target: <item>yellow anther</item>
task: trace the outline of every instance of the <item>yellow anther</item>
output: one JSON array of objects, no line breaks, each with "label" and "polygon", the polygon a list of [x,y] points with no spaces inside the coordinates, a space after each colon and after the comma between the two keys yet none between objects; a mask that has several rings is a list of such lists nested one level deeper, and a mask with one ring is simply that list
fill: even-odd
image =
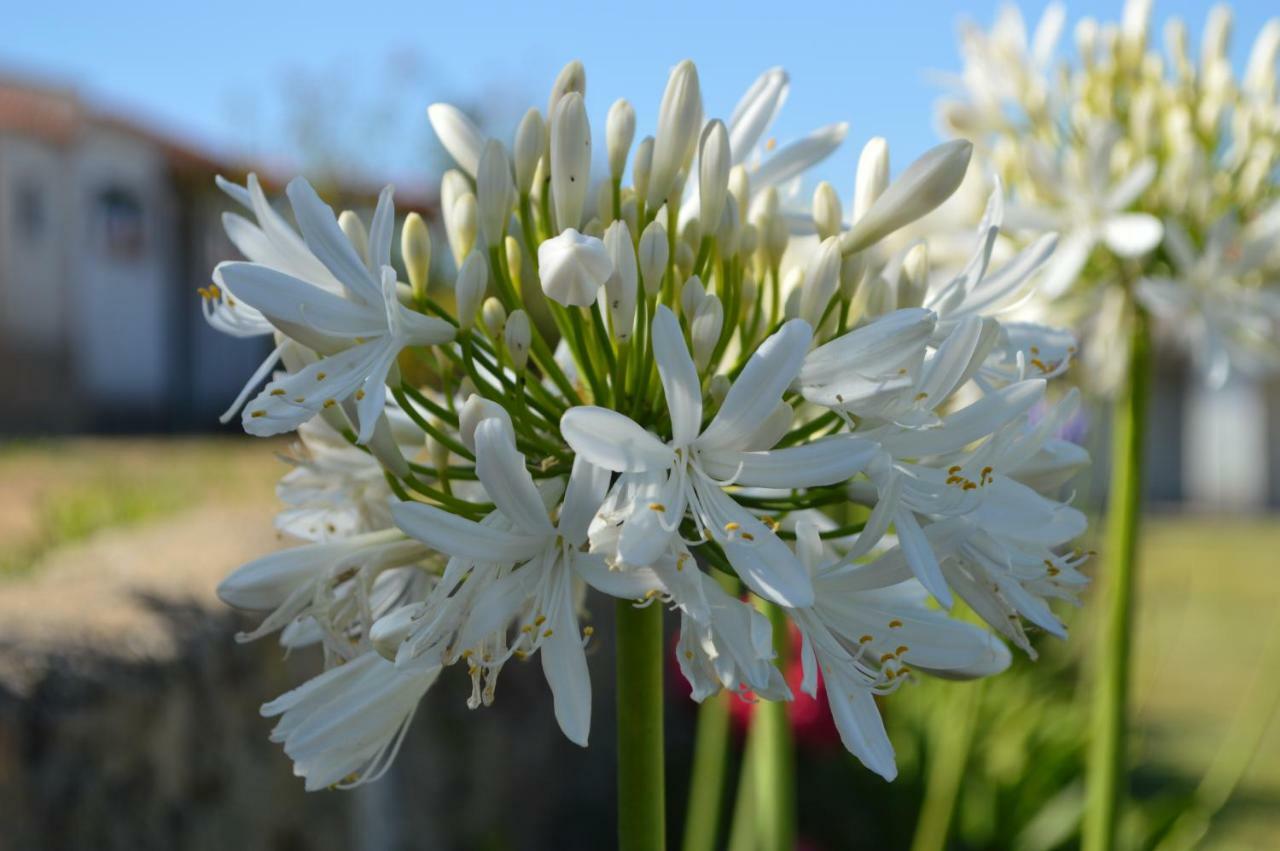
[{"label": "yellow anther", "polygon": [[593,626],[587,626],[583,628],[583,634],[588,637],[593,636],[595,630]]},{"label": "yellow anther", "polygon": [[903,626],[903,622],[898,619],[894,619],[889,621],[888,626],[891,628],[900,628]]},{"label": "yellow anther", "polygon": [[551,638],[554,633],[553,629],[549,628],[543,632],[543,638]]},{"label": "yellow anther", "polygon": [[333,407],[337,402],[333,399],[328,399],[323,403],[323,407],[326,409]]},{"label": "yellow anther", "polygon": [[1059,568],[1052,565],[1048,567],[1047,572],[1050,577],[1058,576],[1061,572]]},{"label": "yellow anther", "polygon": [[527,624],[521,627],[521,632],[527,634],[532,633],[535,628],[531,625]]},{"label": "yellow anther", "polygon": [[873,635],[865,634],[860,637],[859,642],[861,644],[865,644],[869,643],[873,641]]},{"label": "yellow anther", "polygon": [[771,152],[777,147],[777,141],[776,137],[770,137],[766,142],[765,147],[766,151]]},{"label": "yellow anther", "polygon": [[251,413],[251,417],[258,418],[262,417],[266,415],[266,410],[256,410]]},{"label": "yellow anther", "polygon": [[529,654],[525,651],[521,650],[516,650],[513,655],[519,660],[523,661],[523,660],[527,659]]},{"label": "yellow anther", "polygon": [[927,398],[929,394],[926,392],[918,392],[915,397],[915,401],[921,401]]},{"label": "yellow anther", "polygon": [[364,399],[366,394],[362,389],[358,389],[355,394],[355,399],[358,401]]},{"label": "yellow anther", "polygon": [[777,519],[770,516],[760,518],[771,531],[777,532],[780,527],[780,523]]},{"label": "yellow anther", "polygon": [[286,391],[282,388],[276,388],[270,391],[270,396],[281,396],[285,395]]},{"label": "yellow anther", "polygon": [[1039,355],[1040,351],[1039,347],[1032,345],[1029,350],[1030,354],[1035,355]]},{"label": "yellow anther", "polygon": [[740,523],[735,521],[731,521],[726,523],[724,527],[725,532],[730,533],[738,530],[741,528]]},{"label": "yellow anther", "polygon": [[691,650],[686,650],[684,654],[686,660],[690,660],[690,661],[694,658],[694,654]]},{"label": "yellow anther", "polygon": [[666,513],[666,508],[664,504],[656,502],[648,504],[649,509],[653,511]]},{"label": "yellow anther", "polygon": [[895,650],[895,656],[900,656],[909,651],[909,647],[905,645],[900,645]]},{"label": "yellow anther", "polygon": [[891,661],[895,658],[893,653],[886,653],[882,654],[879,660],[881,664]]},{"label": "yellow anther", "polygon": [[547,619],[545,615],[538,615],[534,621],[534,626],[540,626],[545,623]]},{"label": "yellow anther", "polygon": [[327,377],[327,373],[323,372],[318,372],[316,376],[316,381],[323,381]]},{"label": "yellow anther", "polygon": [[977,488],[977,485],[971,481],[966,481],[962,487],[962,489],[967,491],[972,490]]},{"label": "yellow anther", "polygon": [[963,469],[961,465],[955,465],[947,469],[948,473],[953,475],[959,473]]},{"label": "yellow anther", "polygon": [[905,368],[900,368],[898,371],[898,375],[906,375],[909,371]]},{"label": "yellow anther", "polygon": [[741,538],[747,541],[754,541],[754,535],[748,532],[741,532]]}]

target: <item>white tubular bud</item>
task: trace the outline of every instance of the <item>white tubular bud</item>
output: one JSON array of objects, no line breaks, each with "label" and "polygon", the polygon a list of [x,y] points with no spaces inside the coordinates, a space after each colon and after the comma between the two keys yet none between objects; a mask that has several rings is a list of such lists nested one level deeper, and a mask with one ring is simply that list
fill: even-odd
[{"label": "white tubular bud", "polygon": [[698,308],[706,296],[705,289],[700,279],[696,275],[688,278],[682,287],[680,299],[682,315],[686,318],[686,321],[692,321],[697,312]]},{"label": "white tubular bud", "polygon": [[1097,60],[1097,53],[1099,41],[1099,27],[1097,21],[1089,16],[1081,19],[1077,24],[1074,31],[1077,50],[1085,67],[1091,67]]},{"label": "white tubular bud", "polygon": [[1277,58],[1280,53],[1280,19],[1273,18],[1264,25],[1256,38],[1251,50],[1242,82],[1242,88],[1248,94],[1259,100],[1273,102],[1276,96],[1277,82],[1276,66]]},{"label": "white tubular bud", "polygon": [[1223,3],[1213,6],[1207,16],[1202,38],[1201,57],[1201,71],[1206,74],[1212,71],[1215,65],[1227,62],[1227,53],[1233,19],[1231,8]]},{"label": "white tubular bud", "polygon": [[501,302],[495,297],[489,297],[484,300],[481,310],[481,317],[485,328],[491,338],[496,340],[502,332],[507,320],[506,312]]},{"label": "white tubular bud", "polygon": [[497,247],[504,239],[514,200],[514,187],[510,163],[502,144],[495,139],[489,139],[486,143],[477,171],[477,203],[480,226],[487,245]]},{"label": "white tubular bud", "polygon": [[973,149],[972,143],[964,140],[955,140],[935,147],[909,166],[885,191],[841,239],[842,251],[847,254],[863,250],[889,234],[929,213],[954,193],[964,178]]},{"label": "white tubular bud", "polygon": [[590,176],[591,148],[590,129],[582,95],[575,91],[567,94],[558,102],[552,114],[550,136],[550,161],[552,196],[558,232],[580,227]]},{"label": "white tubular bud", "polygon": [[759,288],[755,278],[749,273],[744,276],[742,281],[740,293],[741,302],[745,311],[754,306],[756,300],[759,294]]},{"label": "white tubular bud", "polygon": [[548,102],[547,111],[548,116],[553,115],[556,106],[567,93],[574,92],[585,97],[586,80],[585,69],[581,61],[573,60],[565,65],[559,73],[553,83]]},{"label": "white tubular bud", "polygon": [[523,117],[517,129],[514,142],[514,161],[516,187],[520,195],[528,195],[532,191],[539,163],[545,151],[547,131],[541,113],[535,108],[530,108]]},{"label": "white tubular bud", "polygon": [[638,232],[638,214],[637,201],[634,192],[628,190],[624,190],[621,211],[622,220],[626,222],[630,231],[634,233]]},{"label": "white tubular bud", "polygon": [[356,212],[345,210],[339,214],[338,223],[340,228],[351,244],[360,258],[367,264],[369,259],[368,232],[365,225]]},{"label": "white tubular bud", "polygon": [[717,374],[711,378],[708,384],[708,390],[711,397],[717,405],[723,404],[724,400],[727,396],[732,384],[728,376],[721,374]]},{"label": "white tubular bud", "polygon": [[739,250],[744,258],[749,258],[755,254],[759,246],[759,232],[756,226],[750,223],[742,225],[739,241]]},{"label": "white tubular bud", "polygon": [[416,298],[423,298],[428,291],[431,253],[431,242],[429,229],[421,216],[416,212],[411,212],[406,216],[401,233],[401,251],[412,290]]},{"label": "white tubular bud", "polygon": [[638,260],[642,283],[646,295],[655,295],[660,289],[669,259],[669,249],[667,233],[664,227],[659,221],[655,220],[648,225],[643,232],[639,243]]},{"label": "white tubular bud", "polygon": [[737,201],[732,195],[728,195],[725,200],[724,207],[716,233],[717,247],[723,257],[730,258],[738,253],[741,231],[741,225]]},{"label": "white tubular bud", "polygon": [[744,214],[750,209],[750,179],[745,167],[741,165],[736,165],[730,171],[728,186],[730,194],[736,199],[740,212]]},{"label": "white tubular bud", "polygon": [[728,131],[722,121],[717,119],[708,123],[701,136],[699,151],[699,216],[704,232],[712,232],[718,227],[728,192],[729,175],[732,165]]},{"label": "white tubular bud", "polygon": [[1126,0],[1123,9],[1121,28],[1121,43],[1124,59],[1132,66],[1141,61],[1147,42],[1151,18],[1152,0]]},{"label": "white tubular bud", "polygon": [[793,267],[782,277],[782,290],[784,297],[783,312],[786,319],[794,319],[800,317],[805,271],[797,267]]},{"label": "white tubular bud", "polygon": [[463,112],[450,104],[436,103],[428,107],[428,118],[442,145],[458,165],[468,176],[475,177],[485,139],[476,126]]},{"label": "white tubular bud", "polygon": [[696,251],[700,244],[701,237],[703,233],[702,224],[698,219],[690,218],[680,227],[679,234],[679,239]]},{"label": "white tubular bud", "polygon": [[403,643],[417,625],[419,620],[426,610],[426,603],[420,602],[399,607],[381,617],[373,623],[369,631],[369,640],[374,650],[386,660],[394,662]]},{"label": "white tubular bud", "polygon": [[690,333],[695,364],[699,371],[705,370],[722,332],[724,317],[722,304],[717,296],[710,294],[701,301],[691,324]]},{"label": "white tubular bud", "polygon": [[612,223],[604,235],[604,243],[613,266],[613,272],[605,284],[607,305],[615,338],[620,342],[630,340],[632,333],[639,289],[639,274],[635,249],[632,242],[630,230],[624,221],[619,220]]},{"label": "white tubular bud", "polygon": [[472,251],[463,262],[455,283],[456,317],[462,329],[470,329],[474,324],[476,315],[480,308],[488,282],[489,272],[488,262],[480,251]]},{"label": "white tubular bud", "polygon": [[632,177],[633,186],[639,199],[647,198],[651,172],[654,146],[654,138],[646,135],[637,146],[635,155],[633,160]]},{"label": "white tubular bud", "polygon": [[478,426],[483,420],[491,418],[498,418],[514,433],[510,416],[502,406],[490,400],[473,393],[469,396],[459,412],[459,438],[468,449],[475,451],[475,432]]},{"label": "white tubular bud", "polygon": [[446,217],[446,232],[455,263],[460,266],[465,257],[470,254],[475,245],[478,228],[478,208],[475,195],[468,192],[457,199],[450,215]]},{"label": "white tubular bud", "polygon": [[672,70],[661,102],[654,147],[652,168],[646,195],[648,206],[654,208],[676,200],[672,197],[676,176],[691,161],[702,120],[702,102],[697,71],[691,60],[683,60]]},{"label": "white tubular bud", "polygon": [[833,186],[828,181],[821,181],[815,190],[813,198],[813,219],[820,239],[824,240],[840,233],[842,225],[842,211],[839,198]]},{"label": "white tubular bud", "polygon": [[802,289],[799,316],[810,324],[811,328],[817,329],[829,304],[838,290],[841,265],[841,257],[838,237],[825,238],[808,264]]},{"label": "white tubular bud", "polygon": [[859,254],[843,256],[840,272],[840,298],[845,301],[850,301],[854,298],[865,269],[865,263],[863,257]]},{"label": "white tubular bud", "polygon": [[504,248],[508,273],[518,294],[523,293],[523,253],[520,243],[515,237],[508,235],[504,242]]},{"label": "white tubular bud", "polygon": [[678,241],[676,245],[675,260],[674,264],[677,272],[681,277],[687,277],[692,274],[696,256],[692,247],[687,243],[683,241]]},{"label": "white tubular bud", "polygon": [[907,253],[902,263],[897,296],[897,308],[901,309],[921,306],[927,293],[929,282],[929,259],[927,242],[920,242],[912,247]]},{"label": "white tubular bud", "polygon": [[619,99],[613,103],[608,112],[606,123],[606,146],[610,175],[615,180],[621,180],[625,168],[627,157],[635,135],[636,123],[635,110],[627,99]]},{"label": "white tubular bud", "polygon": [[612,264],[601,239],[584,235],[570,227],[558,236],[541,243],[538,248],[539,269],[543,291],[547,296],[561,305],[587,307],[595,302],[598,292],[612,272]]},{"label": "white tubular bud", "polygon": [[604,232],[604,225],[599,217],[592,217],[583,227],[581,233],[587,236],[602,240]]},{"label": "white tubular bud", "polygon": [[853,206],[853,219],[855,223],[864,217],[873,204],[885,191],[889,184],[890,161],[888,143],[883,137],[874,137],[866,143],[861,152],[856,173]]},{"label": "white tubular bud", "polygon": [[515,370],[522,370],[526,367],[529,357],[531,342],[531,327],[528,315],[523,309],[517,309],[507,318],[504,335],[504,340]]},{"label": "white tubular bud", "polygon": [[449,169],[442,175],[440,193],[440,208],[445,219],[446,229],[448,225],[448,220],[458,199],[464,195],[472,193],[472,187],[466,176],[457,169]]},{"label": "white tubular bud", "polygon": [[613,207],[613,184],[611,180],[600,181],[597,193],[596,206],[597,218],[603,222],[606,226],[613,221],[612,211]]},{"label": "white tubular bud", "polygon": [[1166,22],[1164,30],[1164,39],[1166,52],[1170,57],[1175,70],[1180,78],[1189,77],[1193,70],[1189,44],[1189,37],[1185,22],[1178,18],[1171,18]]}]

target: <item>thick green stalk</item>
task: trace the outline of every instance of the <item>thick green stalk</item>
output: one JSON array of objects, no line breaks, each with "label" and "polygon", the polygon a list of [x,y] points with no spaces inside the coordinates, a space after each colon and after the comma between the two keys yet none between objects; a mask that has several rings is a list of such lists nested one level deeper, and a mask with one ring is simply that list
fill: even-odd
[{"label": "thick green stalk", "polygon": [[[752,802],[759,844],[763,851],[794,851],[796,840],[796,802],[794,745],[789,721],[787,701],[762,701],[755,706],[750,734],[758,746],[754,749],[752,771],[755,794]],[[789,626],[785,611],[776,605],[765,603],[762,607],[772,625],[778,666],[785,672],[788,663]]]},{"label": "thick green stalk", "polygon": [[620,851],[662,851],[665,847],[665,804],[663,716],[663,662],[662,605],[656,604],[638,609],[630,600],[618,600],[616,604],[617,638],[617,670],[618,816]]},{"label": "thick green stalk", "polygon": [[727,766],[730,725],[730,694],[723,692],[704,701],[699,708],[695,737],[695,743],[683,842],[683,851],[714,851],[717,847]]},{"label": "thick green stalk", "polygon": [[1142,492],[1142,455],[1146,400],[1150,369],[1150,341],[1146,313],[1135,304],[1131,308],[1131,340],[1126,384],[1113,403],[1111,482],[1109,491],[1105,557],[1099,592],[1104,609],[1096,638],[1093,706],[1086,780],[1086,807],[1082,851],[1113,851],[1119,814],[1127,793],[1126,741],[1134,602],[1135,570]]},{"label": "thick green stalk", "polygon": [[980,703],[983,681],[974,682],[935,684],[949,692],[933,714],[924,798],[910,851],[944,851],[972,744],[972,739]]}]

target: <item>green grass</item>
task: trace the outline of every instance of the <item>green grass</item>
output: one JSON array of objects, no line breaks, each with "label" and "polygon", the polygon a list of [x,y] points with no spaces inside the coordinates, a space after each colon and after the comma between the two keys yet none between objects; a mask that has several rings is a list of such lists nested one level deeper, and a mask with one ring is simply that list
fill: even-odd
[{"label": "green grass", "polygon": [[0,577],[20,576],[36,568],[44,557],[57,548],[82,541],[100,531],[150,521],[214,500],[243,498],[247,494],[259,499],[269,498],[273,482],[284,470],[270,455],[276,444],[262,441],[219,439],[111,439],[77,439],[14,443],[0,449]]}]

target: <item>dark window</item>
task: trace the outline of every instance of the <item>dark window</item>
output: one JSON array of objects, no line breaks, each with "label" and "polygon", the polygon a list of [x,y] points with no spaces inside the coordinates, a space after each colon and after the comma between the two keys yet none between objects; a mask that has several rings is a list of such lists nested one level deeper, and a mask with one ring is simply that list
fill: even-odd
[{"label": "dark window", "polygon": [[96,204],[97,215],[102,224],[104,253],[115,260],[130,261],[139,259],[145,250],[143,205],[135,193],[122,187],[114,186],[99,191]]},{"label": "dark window", "polygon": [[45,205],[45,199],[40,186],[31,180],[26,180],[17,186],[14,198],[14,212],[17,236],[22,240],[33,241],[41,239],[46,229],[48,212]]}]

